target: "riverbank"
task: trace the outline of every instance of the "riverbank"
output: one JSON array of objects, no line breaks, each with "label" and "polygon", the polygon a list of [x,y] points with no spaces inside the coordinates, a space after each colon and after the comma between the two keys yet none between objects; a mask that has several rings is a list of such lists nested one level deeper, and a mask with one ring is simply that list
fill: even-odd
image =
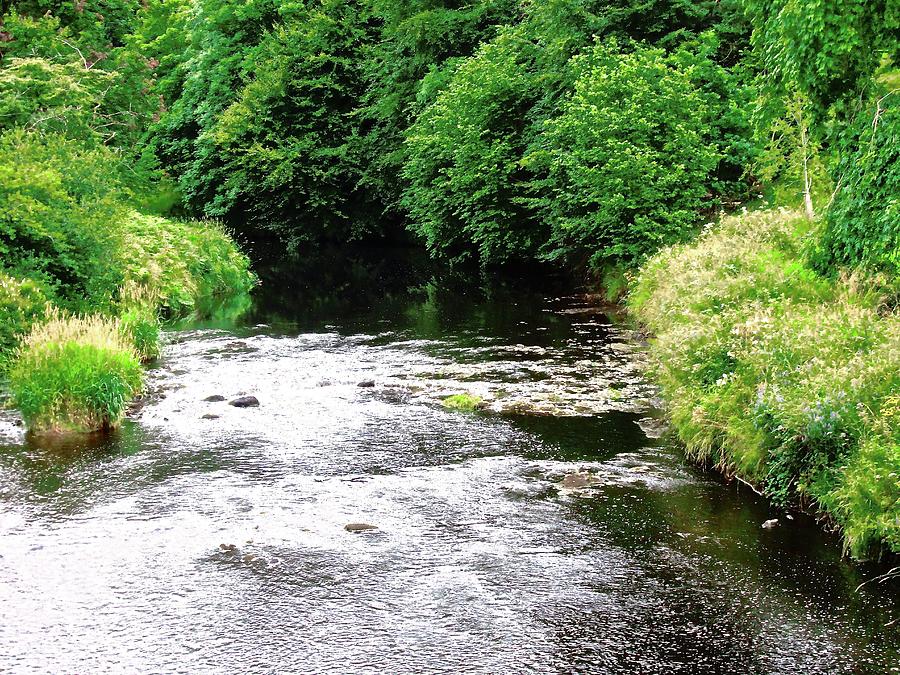
[{"label": "riverbank", "polygon": [[134,182],[120,156],[109,149],[60,137],[12,130],[0,135],[0,313],[0,377],[8,376],[13,402],[22,412],[30,428],[37,431],[73,430],[88,431],[117,425],[130,398],[140,391],[140,363],[150,361],[159,354],[159,328],[162,320],[213,315],[229,302],[246,295],[256,282],[247,257],[223,227],[213,222],[186,221],[139,212],[141,189],[147,196],[159,186]]},{"label": "riverbank", "polygon": [[749,482],[779,506],[801,505],[822,511],[842,533],[847,551],[859,558],[900,550],[900,317],[892,306],[889,280],[860,272],[833,278],[822,277],[806,263],[806,247],[815,239],[817,226],[795,211],[769,210],[728,217],[693,243],[666,248],[644,264],[626,303],[639,321],[655,336],[650,345],[654,368],[674,426],[691,459]]},{"label": "riverbank", "polygon": [[122,279],[110,297],[87,297],[75,302],[63,293],[55,293],[35,279],[14,277],[0,270],[0,374],[8,376],[13,405],[19,408],[29,429],[36,432],[91,431],[118,426],[130,401],[142,391],[141,366],[154,360],[160,353],[160,323],[166,319],[210,317],[248,293],[255,282],[248,259],[223,229],[214,223],[185,222],[132,212],[122,225],[122,245],[108,264]]}]

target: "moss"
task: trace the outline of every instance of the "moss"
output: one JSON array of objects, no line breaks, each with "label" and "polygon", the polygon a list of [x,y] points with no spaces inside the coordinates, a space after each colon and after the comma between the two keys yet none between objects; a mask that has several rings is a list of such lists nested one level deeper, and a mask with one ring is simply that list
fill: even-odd
[{"label": "moss", "polygon": [[900,552],[900,521],[897,517],[897,430],[900,426],[889,403],[900,389],[900,316],[884,309],[883,283],[857,272],[830,279],[818,275],[806,261],[805,253],[818,231],[797,212],[772,210],[727,218],[693,244],[666,248],[644,265],[629,298],[630,309],[656,334],[651,346],[655,372],[671,410],[673,422],[691,457],[757,484],[777,503],[815,502],[830,513],[844,532],[846,544],[853,555],[868,555],[877,544]]},{"label": "moss", "polygon": [[452,410],[465,411],[473,411],[479,409],[483,401],[480,396],[463,393],[449,396],[442,401],[443,406]]}]

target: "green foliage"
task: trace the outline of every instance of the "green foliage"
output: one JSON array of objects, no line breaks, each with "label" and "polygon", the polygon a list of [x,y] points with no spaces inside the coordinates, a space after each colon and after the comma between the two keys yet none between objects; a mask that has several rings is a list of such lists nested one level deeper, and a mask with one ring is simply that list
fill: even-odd
[{"label": "green foliage", "polygon": [[0,72],[0,130],[18,127],[45,132],[58,133],[73,138],[92,140],[98,133],[97,129],[107,121],[99,116],[96,104],[101,100],[113,77],[99,70],[85,70],[82,65],[74,63],[56,64],[40,58],[11,59]]},{"label": "green foliage", "polygon": [[223,227],[215,222],[182,221],[146,215],[131,211],[122,222],[122,241],[115,259],[122,272],[123,284],[143,287],[154,298],[152,303],[166,316],[172,318],[191,316],[199,318],[211,316],[220,304],[232,298],[246,295],[257,282],[249,267],[249,259],[240,250]]},{"label": "green foliage", "polygon": [[40,279],[63,306],[80,310],[111,310],[121,286],[129,282],[141,284],[154,291],[165,312],[172,316],[206,312],[226,296],[246,293],[254,284],[248,261],[221,226],[211,223],[192,223],[139,214],[127,205],[133,194],[122,177],[125,170],[119,155],[101,146],[90,148],[56,135],[41,135],[13,129],[0,135],[0,254],[7,270],[17,276]]},{"label": "green foliage", "polygon": [[[75,20],[64,19],[74,3],[47,3],[46,12],[23,16],[23,2],[3,23],[3,31],[9,41],[0,43],[4,47],[0,60],[0,129],[16,126],[62,133],[69,138],[88,143],[102,142],[132,151],[159,105],[148,91],[151,70],[147,61],[133,50],[122,45],[126,30],[132,29],[139,3],[127,2],[83,3],[83,12],[76,12]],[[109,12],[101,20],[88,7],[94,4],[99,11],[119,12],[121,21],[115,26]]]},{"label": "green foliage", "polygon": [[797,89],[810,101],[813,113],[821,120],[830,106],[851,100],[870,85],[871,77],[880,65],[883,54],[894,54],[900,41],[900,12],[896,0],[741,0],[754,28],[752,42],[762,69],[761,76],[765,88],[786,91]]},{"label": "green foliage", "polygon": [[[143,3],[139,0],[12,0],[13,17],[25,17],[36,22],[47,21],[59,33],[76,41],[76,45],[87,50],[107,50],[122,46],[127,35],[134,29],[137,13]],[[7,28],[18,41],[18,34],[7,19]],[[32,46],[33,42],[19,47]]]},{"label": "green foliage", "polygon": [[17,346],[21,337],[29,331],[33,323],[43,318],[46,310],[47,299],[39,285],[32,280],[15,278],[0,270],[0,374],[7,370],[9,356]]},{"label": "green foliage", "polygon": [[484,265],[533,257],[547,236],[543,225],[530,213],[524,200],[532,175],[519,164],[528,144],[528,112],[538,101],[542,91],[533,67],[537,49],[513,30],[507,30],[481,49],[476,56],[459,65],[450,83],[422,113],[408,132],[408,159],[403,174],[409,184],[403,203],[409,211],[414,231],[423,238],[432,254],[451,261],[474,256]]},{"label": "green foliage", "polygon": [[[235,225],[271,230],[293,245],[382,236],[407,210],[411,226],[436,256],[449,260],[478,259],[483,265],[536,258],[548,244],[550,225],[534,200],[549,197],[527,157],[543,132],[543,123],[558,114],[560,102],[573,91],[577,75],[570,59],[602,37],[659,41],[670,51],[691,44],[694,62],[671,65],[690,77],[708,114],[710,132],[702,139],[722,157],[704,185],[718,197],[737,185],[747,159],[742,96],[730,97],[740,87],[720,64],[735,65],[747,46],[736,2],[653,0],[649,2],[558,0],[520,5],[513,0],[473,0],[469,2],[353,0],[216,2],[197,0],[189,11],[185,2],[147,5],[131,42],[154,66],[155,89],[167,106],[151,131],[150,148],[176,177],[190,210]],[[729,44],[700,35],[712,29]],[[185,47],[183,55],[172,54],[176,42]]]},{"label": "green foliage", "polygon": [[483,401],[480,396],[463,393],[449,396],[443,399],[442,405],[447,408],[459,411],[473,411],[479,409]]},{"label": "green foliage", "polygon": [[19,408],[30,430],[37,432],[88,432],[116,427],[121,420],[128,402],[141,389],[142,373],[139,361],[127,340],[122,337],[119,322],[98,317],[67,317],[56,314],[46,323],[36,327],[24,341],[20,354],[10,373],[10,387],[15,405]]},{"label": "green foliage", "polygon": [[615,43],[598,45],[572,62],[577,75],[574,94],[563,103],[559,116],[547,121],[538,152],[526,159],[547,166],[546,192],[536,201],[545,222],[551,223],[552,233],[546,255],[572,257],[589,256],[591,268],[618,262],[637,260],[666,244],[683,239],[691,232],[700,211],[710,198],[708,179],[720,159],[707,140],[713,135],[703,97],[683,70],[660,49],[642,48],[623,54]]},{"label": "green foliage", "polygon": [[[146,21],[138,28],[135,43],[145,57],[159,62],[162,67],[158,84],[165,108],[158,121],[151,128],[150,148],[165,166],[177,179],[184,198],[195,214],[222,215],[222,206],[210,207],[228,176],[221,162],[211,130],[221,112],[235,101],[243,81],[251,79],[259,64],[255,58],[256,49],[279,19],[279,4],[274,0],[254,0],[242,1],[196,0],[187,11],[178,3],[172,5],[171,11],[158,9],[143,15]],[[166,60],[167,54],[161,51],[177,43],[184,54]],[[295,2],[285,3],[287,15],[303,7]]]},{"label": "green foliage", "polygon": [[897,525],[900,520],[900,424],[900,397],[894,395],[885,399],[879,412],[878,419],[862,440],[858,451],[840,468],[844,478],[839,485],[823,499],[823,504],[837,514],[843,525],[848,548],[856,554],[862,555],[884,545],[892,551],[900,550],[900,529]]},{"label": "green foliage", "polygon": [[109,224],[121,218],[122,210],[120,200],[125,190],[118,175],[119,161],[114,154],[102,147],[88,148],[57,135],[46,135],[15,129],[0,133],[0,258],[7,269],[16,276],[40,278],[57,296],[75,299],[91,298],[99,305],[111,297],[121,278],[109,264],[117,247],[116,232]]},{"label": "green foliage", "polygon": [[[557,0],[529,5],[524,22],[504,29],[472,57],[452,64],[452,75],[440,74],[441,87],[407,131],[406,190],[403,203],[409,212],[411,229],[422,238],[435,256],[452,261],[474,258],[484,265],[539,258],[600,265],[609,259],[633,259],[687,232],[702,205],[712,203],[714,193],[733,192],[749,156],[743,107],[745,87],[717,62],[720,43],[714,35],[693,32],[721,18],[710,4],[672,6],[672,22],[665,40],[674,51],[654,50],[627,41],[593,44],[602,34],[646,37],[632,12],[608,4]],[[682,170],[662,171],[667,162]],[[627,112],[616,105],[625,96]]]},{"label": "green foliage", "polygon": [[360,100],[359,117],[359,136],[352,141],[353,153],[360,163],[359,183],[372,200],[396,218],[403,211],[400,205],[402,182],[398,179],[406,159],[404,134],[419,112],[447,82],[459,58],[471,56],[482,42],[491,39],[500,25],[515,20],[519,4],[513,0],[477,0],[463,4],[448,2],[436,3],[429,0],[372,0],[371,13],[379,23],[377,38],[363,46],[361,68],[366,87]]},{"label": "green foliage", "polygon": [[119,291],[119,324],[121,335],[130,341],[142,363],[147,363],[159,357],[161,352],[160,334],[161,328],[159,317],[160,298],[157,291],[129,280]]},{"label": "green foliage", "polygon": [[836,171],[840,181],[837,193],[826,216],[826,225],[815,261],[824,269],[832,268],[835,264],[846,266],[862,264],[897,275],[900,271],[900,95],[896,92],[882,97],[864,114],[859,115],[857,122],[846,136],[844,153]]},{"label": "green foliage", "polygon": [[[809,238],[817,237],[817,227],[796,212],[769,211],[728,218],[694,244],[666,248],[645,264],[629,299],[629,306],[656,336],[650,351],[676,429],[694,458],[717,465],[759,485],[777,502],[814,501],[828,509],[845,532],[847,544],[855,555],[865,555],[878,540],[899,552],[900,523],[896,520],[896,460],[896,420],[893,405],[900,382],[900,316],[882,313],[882,300],[871,277],[858,276],[832,280],[818,275],[803,261]],[[861,478],[865,469],[882,478],[868,482]]]},{"label": "green foliage", "polygon": [[353,190],[359,174],[348,147],[355,126],[351,115],[362,93],[359,46],[366,38],[365,17],[356,3],[342,0],[325,0],[270,30],[253,54],[256,62],[253,78],[241,87],[235,101],[223,111],[208,132],[225,177],[205,211],[209,216],[243,215],[264,228],[274,230],[291,243],[310,239],[341,241],[357,238],[378,224],[366,218],[374,209],[366,204],[364,195]]}]

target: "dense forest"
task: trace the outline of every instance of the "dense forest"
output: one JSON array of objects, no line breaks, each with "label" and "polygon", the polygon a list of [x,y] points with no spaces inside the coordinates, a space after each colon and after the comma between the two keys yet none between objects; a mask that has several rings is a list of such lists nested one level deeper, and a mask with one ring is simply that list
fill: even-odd
[{"label": "dense forest", "polygon": [[270,237],[294,251],[372,242],[420,246],[449,270],[473,277],[522,265],[572,273],[627,306],[654,337],[650,353],[676,428],[693,458],[751,482],[777,502],[825,508],[856,556],[900,548],[900,71],[900,3],[890,0],[3,0],[0,55],[0,370],[6,371],[14,402],[34,429],[114,426],[140,385],[140,362],[158,355],[160,320],[239,309],[256,280],[235,241]]}]

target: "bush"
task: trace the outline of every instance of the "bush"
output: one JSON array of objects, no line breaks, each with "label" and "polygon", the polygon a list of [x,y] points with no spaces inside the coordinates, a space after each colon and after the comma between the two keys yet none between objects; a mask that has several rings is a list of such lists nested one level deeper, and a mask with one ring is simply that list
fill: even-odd
[{"label": "bush", "polygon": [[[898,415],[895,396],[900,387],[900,315],[884,312],[883,298],[876,290],[883,285],[860,273],[832,280],[818,275],[804,261],[804,252],[819,230],[798,213],[772,210],[728,218],[693,244],[666,248],[643,266],[628,302],[632,311],[655,335],[651,348],[655,368],[675,426],[690,456],[757,484],[778,504],[815,503],[828,510],[845,533],[846,544],[853,555],[866,555],[877,542],[900,552],[900,521],[896,520]],[[874,479],[868,482],[862,478],[867,471]]]},{"label": "bush", "polygon": [[524,203],[533,175],[520,161],[534,132],[526,113],[540,98],[541,90],[534,64],[538,48],[522,38],[521,31],[509,29],[481,48],[476,56],[461,63],[444,91],[427,107],[407,132],[407,161],[403,174],[409,184],[403,200],[411,219],[410,228],[424,241],[432,255],[451,262],[473,258],[484,265],[534,258],[547,237],[546,230]]},{"label": "bush", "polygon": [[0,270],[0,374],[6,370],[10,355],[18,344],[21,336],[27,333],[35,322],[44,316],[48,299],[38,284],[31,280],[14,278]]},{"label": "bush", "polygon": [[548,172],[547,191],[536,203],[545,221],[552,225],[551,241],[545,250],[550,257],[588,258],[592,269],[618,263],[637,261],[664,245],[685,239],[697,222],[701,208],[711,201],[709,179],[720,158],[709,142],[713,134],[704,99],[685,71],[661,49],[639,47],[624,54],[614,42],[598,45],[572,62],[578,75],[573,94],[562,106],[560,115],[546,122],[540,144],[542,151],[531,159],[545,164]]},{"label": "bush", "polygon": [[253,75],[239,91],[235,101],[223,111],[207,135],[215,141],[214,155],[221,164],[224,180],[217,186],[214,198],[204,208],[204,213],[216,217],[235,216],[274,231],[294,246],[305,241],[344,241],[379,232],[378,208],[366,203],[365,194],[354,189],[361,173],[348,146],[354,135],[355,111],[363,91],[360,45],[366,41],[367,18],[356,2],[328,0],[309,6],[307,10],[272,30],[258,46]]},{"label": "bush", "polygon": [[0,135],[0,255],[7,270],[17,276],[41,279],[61,306],[77,312],[114,312],[120,287],[130,282],[148,287],[167,316],[208,315],[224,298],[247,293],[254,283],[248,260],[221,226],[210,222],[187,222],[140,214],[128,206],[134,194],[122,178],[119,154],[100,146],[91,148],[59,136],[12,130]]},{"label": "bush", "polygon": [[36,326],[23,341],[17,361],[10,373],[10,387],[15,405],[19,408],[30,430],[41,433],[58,432],[86,432],[110,429],[119,424],[129,400],[141,390],[142,373],[138,357],[128,340],[122,334],[122,328],[118,321],[95,316],[85,317],[70,317],[54,312],[47,322]]},{"label": "bush", "polygon": [[71,298],[76,304],[89,297],[95,305],[108,304],[121,280],[120,271],[109,263],[114,259],[117,246],[116,223],[121,220],[123,209],[121,202],[128,194],[119,177],[119,160],[114,153],[101,147],[89,148],[61,136],[14,129],[0,134],[0,256],[6,269],[16,276],[40,279],[54,293],[63,299]]}]

